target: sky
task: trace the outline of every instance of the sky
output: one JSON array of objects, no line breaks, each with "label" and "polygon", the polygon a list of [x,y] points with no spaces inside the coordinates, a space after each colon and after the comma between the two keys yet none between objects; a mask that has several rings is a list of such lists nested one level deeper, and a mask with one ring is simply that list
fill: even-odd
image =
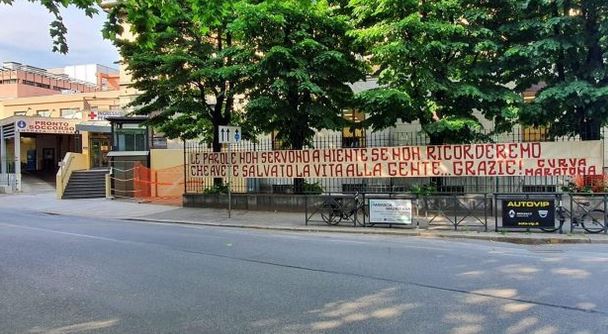
[{"label": "sky", "polygon": [[42,68],[62,67],[67,65],[90,64],[99,64],[111,67],[118,68],[116,63],[119,59],[118,52],[111,42],[103,39],[101,31],[106,16],[103,11],[91,18],[87,17],[82,11],[72,7],[62,9],[62,15],[68,31],[67,38],[69,53],[65,55],[52,52],[52,40],[49,34],[49,25],[55,17],[40,5],[24,0],[16,0],[12,6],[0,4],[0,63],[6,61],[12,61]]}]

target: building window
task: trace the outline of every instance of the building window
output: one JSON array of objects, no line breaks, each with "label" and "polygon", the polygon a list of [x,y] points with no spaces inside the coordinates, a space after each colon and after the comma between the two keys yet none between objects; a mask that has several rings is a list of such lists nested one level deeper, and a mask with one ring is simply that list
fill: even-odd
[{"label": "building window", "polygon": [[51,111],[49,110],[37,110],[36,113],[37,116],[40,117],[51,117]]},{"label": "building window", "polygon": [[350,124],[342,129],[342,147],[348,148],[349,147],[366,147],[366,138],[365,129],[360,126],[360,124],[365,118],[362,112],[351,110],[343,112],[343,116]]},{"label": "building window", "polygon": [[27,111],[15,111],[14,114],[14,116],[25,116],[27,115]]},{"label": "building window", "polygon": [[547,129],[543,127],[523,127],[522,130],[522,141],[525,142],[534,142],[547,141],[549,138]]},{"label": "building window", "polygon": [[283,141],[279,140],[277,137],[278,132],[276,131],[272,131],[271,134],[271,140],[272,150],[281,150],[285,149],[285,147]]},{"label": "building window", "polygon": [[79,109],[75,108],[63,108],[61,109],[60,110],[60,115],[62,118],[75,119],[82,119],[82,113]]}]

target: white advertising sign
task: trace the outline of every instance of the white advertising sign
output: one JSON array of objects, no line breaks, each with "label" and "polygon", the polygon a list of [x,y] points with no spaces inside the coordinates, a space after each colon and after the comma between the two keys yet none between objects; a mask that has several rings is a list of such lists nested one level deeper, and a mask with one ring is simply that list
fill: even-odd
[{"label": "white advertising sign", "polygon": [[125,112],[121,110],[103,110],[99,111],[90,111],[87,115],[89,120],[105,120],[109,117],[120,117],[125,116]]},{"label": "white advertising sign", "polygon": [[370,210],[369,221],[371,223],[404,224],[408,225],[412,224],[412,200],[373,199],[369,199],[369,206]]}]

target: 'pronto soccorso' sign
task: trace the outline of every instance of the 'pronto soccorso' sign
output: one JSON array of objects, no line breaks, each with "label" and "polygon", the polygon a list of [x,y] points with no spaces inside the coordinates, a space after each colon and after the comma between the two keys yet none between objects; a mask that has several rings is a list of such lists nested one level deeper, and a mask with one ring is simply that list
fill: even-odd
[{"label": "'pronto soccorso' sign", "polygon": [[55,119],[37,118],[20,119],[15,123],[17,131],[25,133],[59,134],[74,134],[76,131],[76,121],[69,120]]}]

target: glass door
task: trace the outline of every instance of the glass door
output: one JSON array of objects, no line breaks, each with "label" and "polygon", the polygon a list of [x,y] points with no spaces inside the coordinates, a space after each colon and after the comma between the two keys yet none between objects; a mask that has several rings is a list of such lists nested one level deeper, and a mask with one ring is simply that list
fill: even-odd
[{"label": "glass door", "polygon": [[108,167],[108,160],[107,155],[109,151],[110,147],[110,143],[109,138],[103,137],[92,137],[91,140],[90,150],[91,164],[91,168],[103,168]]}]

